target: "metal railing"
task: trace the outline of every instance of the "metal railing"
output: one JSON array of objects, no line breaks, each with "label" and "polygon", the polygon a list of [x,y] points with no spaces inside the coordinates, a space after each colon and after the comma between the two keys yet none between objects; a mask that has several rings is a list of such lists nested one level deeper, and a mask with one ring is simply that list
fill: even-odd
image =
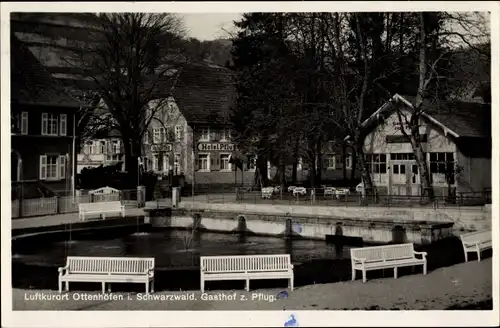
[{"label": "metal railing", "polygon": [[122,190],[118,193],[96,195],[88,194],[88,191],[80,191],[80,195],[74,197],[72,196],[60,196],[45,198],[27,199],[21,200],[17,199],[12,201],[12,218],[17,218],[39,216],[72,213],[78,212],[78,204],[83,203],[109,201],[120,201],[128,208],[138,208],[138,192],[135,188],[131,190]]},{"label": "metal railing", "polygon": [[290,192],[286,190],[273,192],[269,198],[264,198],[260,188],[244,187],[238,187],[234,193],[228,193],[208,194],[204,197],[198,199],[211,203],[246,203],[259,204],[282,205],[303,205],[326,206],[371,206],[394,207],[432,207],[436,208],[445,207],[476,206],[481,206],[487,204],[491,204],[491,190],[487,190],[480,192],[462,192],[452,196],[435,196],[431,199],[423,196],[381,194],[377,192],[373,194],[364,196],[362,194],[350,191],[349,193],[342,195],[332,194],[334,193],[325,194],[323,188],[309,188],[302,194]]}]

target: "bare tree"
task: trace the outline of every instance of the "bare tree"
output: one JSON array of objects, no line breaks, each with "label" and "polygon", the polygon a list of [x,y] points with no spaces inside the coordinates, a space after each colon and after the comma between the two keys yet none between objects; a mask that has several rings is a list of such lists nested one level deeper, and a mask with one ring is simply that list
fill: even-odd
[{"label": "bare tree", "polygon": [[[489,59],[489,54],[484,45],[489,42],[489,30],[485,14],[465,13],[429,13],[419,12],[416,29],[416,38],[418,53],[418,84],[414,104],[400,104],[397,111],[402,133],[412,146],[419,172],[421,183],[421,196],[430,200],[434,198],[431,176],[423,147],[420,132],[420,128],[423,123],[424,116],[431,114],[433,110],[438,110],[446,99],[439,91],[440,86],[447,88],[451,77],[438,68],[452,53],[456,54],[463,52],[465,47],[468,52],[475,52]],[[468,83],[468,81],[459,81],[463,83]],[[458,74],[455,70],[452,74]]]},{"label": "bare tree", "polygon": [[74,65],[81,68],[82,74],[89,79],[95,93],[99,95],[106,110],[94,112],[95,125],[120,132],[124,147],[126,170],[135,175],[137,168],[137,158],[141,156],[143,138],[149,125],[156,115],[167,103],[185,58],[182,54],[182,38],[183,34],[181,21],[174,14],[126,13],[106,13],[98,15],[99,23],[90,30],[88,42],[78,44],[74,55],[68,61]]}]

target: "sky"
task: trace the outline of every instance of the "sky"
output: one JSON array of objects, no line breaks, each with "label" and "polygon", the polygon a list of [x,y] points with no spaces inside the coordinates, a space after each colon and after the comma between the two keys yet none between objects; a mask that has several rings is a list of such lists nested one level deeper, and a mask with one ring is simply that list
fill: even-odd
[{"label": "sky", "polygon": [[219,38],[227,38],[229,35],[223,29],[230,30],[228,31],[234,30],[234,26],[233,21],[241,18],[242,14],[238,13],[190,13],[188,14],[179,14],[183,19],[185,27],[189,36],[202,40],[213,40]]}]

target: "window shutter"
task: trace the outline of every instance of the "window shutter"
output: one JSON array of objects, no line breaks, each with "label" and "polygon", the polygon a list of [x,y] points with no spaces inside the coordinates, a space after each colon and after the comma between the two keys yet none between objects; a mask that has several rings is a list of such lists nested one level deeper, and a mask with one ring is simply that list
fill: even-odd
[{"label": "window shutter", "polygon": [[47,177],[47,156],[45,155],[41,155],[40,158],[39,172],[40,180],[45,180]]},{"label": "window shutter", "polygon": [[158,155],[154,155],[153,157],[152,168],[153,171],[156,171],[158,167]]},{"label": "window shutter", "polygon": [[21,134],[25,135],[28,134],[28,112],[22,112],[21,115]]},{"label": "window shutter", "polygon": [[67,114],[61,114],[60,117],[60,135],[62,136],[66,136],[67,134]]},{"label": "window shutter", "polygon": [[48,114],[46,113],[42,113],[42,128],[41,126],[42,135],[47,135],[48,133]]},{"label": "window shutter", "polygon": [[66,177],[66,156],[64,155],[60,155],[59,158],[59,178],[61,179],[65,179]]},{"label": "window shutter", "polygon": [[169,169],[169,156],[168,156],[164,154],[162,155],[163,157],[163,166],[162,170],[165,172],[167,172]]}]

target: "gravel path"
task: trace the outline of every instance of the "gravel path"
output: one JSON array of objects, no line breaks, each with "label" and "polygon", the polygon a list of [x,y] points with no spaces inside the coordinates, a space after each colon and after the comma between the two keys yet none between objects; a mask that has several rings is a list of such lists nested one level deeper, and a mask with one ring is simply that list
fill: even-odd
[{"label": "gravel path", "polygon": [[[13,310],[20,310],[316,310],[397,309],[406,310],[442,310],[452,306],[471,304],[492,299],[492,259],[488,258],[479,262],[475,261],[438,269],[426,275],[418,274],[403,276],[397,279],[388,278],[371,280],[363,284],[361,280],[335,283],[310,285],[295,289],[286,299],[274,299],[281,290],[227,291],[210,291],[203,295],[199,292],[158,292],[150,295],[159,299],[147,300],[140,294],[115,293],[110,294],[123,300],[74,300],[78,297],[101,297],[100,292],[89,293],[75,291],[63,294],[69,300],[25,300],[31,298],[55,295],[60,295],[55,291],[27,290],[13,289]],[[191,297],[197,300],[180,300],[166,299],[176,297]],[[216,300],[212,297],[226,298],[235,296],[235,300]]]}]

